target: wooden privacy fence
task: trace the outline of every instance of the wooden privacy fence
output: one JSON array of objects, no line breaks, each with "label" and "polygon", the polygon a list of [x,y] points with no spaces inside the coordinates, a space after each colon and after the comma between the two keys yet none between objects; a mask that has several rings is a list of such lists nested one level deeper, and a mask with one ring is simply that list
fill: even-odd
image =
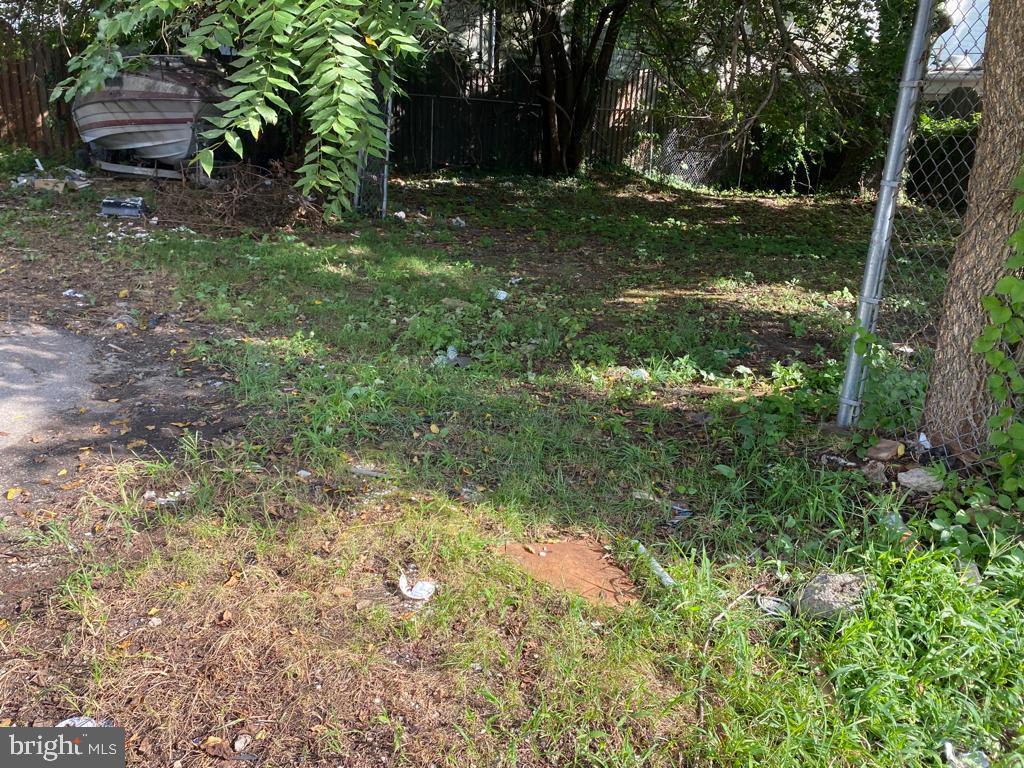
[{"label": "wooden privacy fence", "polygon": [[38,43],[22,56],[0,59],[0,143],[28,146],[41,155],[51,155],[69,151],[79,140],[70,119],[70,109],[65,102],[49,103],[49,96],[53,88],[65,76],[65,57],[53,48]]}]

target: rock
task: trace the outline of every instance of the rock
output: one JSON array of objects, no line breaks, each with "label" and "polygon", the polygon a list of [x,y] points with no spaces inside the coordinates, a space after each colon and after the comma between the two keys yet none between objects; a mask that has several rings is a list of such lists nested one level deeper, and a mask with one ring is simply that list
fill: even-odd
[{"label": "rock", "polygon": [[867,451],[866,456],[870,459],[883,462],[891,461],[900,457],[905,453],[905,447],[902,442],[885,439],[881,439]]},{"label": "rock", "polygon": [[887,480],[885,464],[877,460],[873,460],[867,462],[861,469],[861,471],[869,481],[878,484],[886,484]]},{"label": "rock", "polygon": [[866,580],[863,574],[849,573],[840,574],[822,573],[812,578],[798,593],[796,601],[797,612],[806,617],[814,619],[823,619],[838,618],[856,611],[860,608]]},{"label": "rock", "polygon": [[943,482],[937,478],[929,471],[921,467],[917,467],[898,474],[897,479],[902,486],[913,492],[924,493],[935,493],[943,490]]}]

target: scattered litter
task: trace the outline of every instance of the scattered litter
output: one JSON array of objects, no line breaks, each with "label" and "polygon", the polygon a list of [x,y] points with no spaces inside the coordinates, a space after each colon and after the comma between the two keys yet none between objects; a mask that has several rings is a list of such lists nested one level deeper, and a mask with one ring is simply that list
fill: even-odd
[{"label": "scattered litter", "polygon": [[472,359],[468,356],[459,354],[458,349],[454,346],[449,346],[444,354],[439,353],[435,358],[434,365],[449,365],[457,367],[467,367],[472,363]]},{"label": "scattered litter", "polygon": [[759,608],[765,613],[770,616],[780,618],[787,618],[791,616],[792,612],[792,605],[786,600],[777,596],[763,595],[756,596],[756,602]]},{"label": "scattered litter", "polygon": [[352,474],[375,478],[381,478],[386,477],[386,472],[366,466],[358,465],[350,465],[349,470]]},{"label": "scattered litter", "polygon": [[143,496],[144,500],[153,502],[158,506],[168,506],[177,504],[188,497],[188,492],[178,490],[169,492],[167,496],[162,497],[158,496],[156,492],[152,490],[147,490]]},{"label": "scattered litter", "polygon": [[897,474],[897,479],[902,486],[913,492],[926,493],[936,493],[942,490],[944,485],[943,482],[926,469],[918,467]]},{"label": "scattered litter", "polygon": [[610,381],[620,381],[624,380],[641,381],[651,381],[651,374],[645,368],[641,368],[630,369],[624,366],[614,366],[609,368],[605,371],[604,378]]},{"label": "scattered litter", "polygon": [[947,740],[943,745],[944,753],[947,763],[950,768],[990,768],[991,763],[985,752],[978,750],[967,753],[958,753],[951,742]]},{"label": "scattered litter", "polygon": [[637,490],[632,493],[632,498],[643,501],[657,502],[660,500],[656,496],[646,491]]},{"label": "scattered litter", "polygon": [[418,601],[427,601],[436,593],[436,584],[428,580],[422,580],[418,581],[410,587],[409,581],[406,575],[402,573],[398,583],[400,592],[407,598]]},{"label": "scattered litter", "polygon": [[84,294],[80,292],[73,289],[68,289],[62,292],[62,296],[71,298],[84,299]]},{"label": "scattered litter", "polygon": [[26,186],[39,191],[53,191],[59,193],[63,193],[67,185],[65,181],[52,178],[45,178],[20,176],[14,186]]},{"label": "scattered litter", "polygon": [[466,228],[466,222],[460,217],[455,217],[449,220],[449,222],[451,225],[457,228]]},{"label": "scattered litter", "polygon": [[401,221],[406,221],[406,213],[403,211],[398,211],[393,214],[393,217]]},{"label": "scattered litter", "polygon": [[162,619],[158,616],[153,616],[149,618],[147,623],[149,627],[154,628],[158,627],[162,625]]},{"label": "scattered litter", "polygon": [[140,197],[116,198],[109,197],[102,200],[100,214],[106,216],[129,217],[137,218],[143,216],[148,212],[144,199]]},{"label": "scattered litter", "polygon": [[113,721],[108,719],[98,720],[91,717],[83,716],[72,716],[61,721],[54,727],[61,728],[80,728],[103,727],[113,727]]},{"label": "scattered litter", "polygon": [[672,577],[649,552],[643,544],[636,540],[633,540],[638,552],[642,557],[646,558],[650,567],[664,587],[670,589],[676,587],[676,582]]},{"label": "scattered litter", "polygon": [[821,464],[831,469],[842,469],[851,468],[856,466],[855,462],[848,460],[844,457],[837,454],[826,453],[821,456],[820,459]]},{"label": "scattered litter", "polygon": [[510,294],[504,290],[498,289],[494,289],[492,292],[492,296],[499,301],[503,302],[507,300]]},{"label": "scattered litter", "polygon": [[523,281],[523,277],[519,276],[514,276],[509,279],[508,284],[509,286],[513,286],[518,284]]},{"label": "scattered litter", "polygon": [[11,182],[11,187],[15,189],[22,188],[28,188],[39,191],[50,191],[63,193],[67,187],[77,191],[92,186],[91,182],[83,171],[62,166],[59,170],[63,173],[62,178],[47,174],[37,160],[36,173],[20,174]]},{"label": "scattered litter", "polygon": [[917,445],[920,449],[927,450],[931,450],[933,446],[924,432],[920,432],[918,436],[917,441]]},{"label": "scattered litter", "polygon": [[250,734],[242,733],[235,738],[232,744],[233,749],[237,752],[244,752],[253,744],[253,738]]},{"label": "scattered litter", "polygon": [[301,469],[296,472],[297,476],[302,479],[307,479],[312,477],[312,473],[307,470]]},{"label": "scattered litter", "polygon": [[65,172],[64,179],[69,187],[77,191],[91,186],[92,182],[88,178],[83,170],[63,167],[60,169]]},{"label": "scattered litter", "polygon": [[40,173],[44,173],[45,171],[44,167],[41,162],[38,158],[34,158],[34,163],[35,167]]},{"label": "scattered litter", "polygon": [[672,502],[670,508],[673,515],[666,524],[669,528],[675,528],[680,527],[681,523],[691,518],[693,514],[691,510],[681,503],[677,502]]}]

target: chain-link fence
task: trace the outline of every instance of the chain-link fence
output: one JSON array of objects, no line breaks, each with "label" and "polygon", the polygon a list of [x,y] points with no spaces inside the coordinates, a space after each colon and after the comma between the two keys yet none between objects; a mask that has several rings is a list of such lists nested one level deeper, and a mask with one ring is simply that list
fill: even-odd
[{"label": "chain-link fence", "polygon": [[[929,369],[934,349],[947,271],[962,225],[981,112],[985,46],[989,0],[919,0],[914,32],[908,50],[878,204],[857,318],[860,332],[873,332],[882,343],[873,346],[867,359],[864,344],[852,346],[840,406],[840,425],[849,426],[858,421],[864,427],[903,434],[927,447],[927,435],[919,432]],[[985,442],[985,434],[969,434],[960,437],[961,448],[972,451]]]}]

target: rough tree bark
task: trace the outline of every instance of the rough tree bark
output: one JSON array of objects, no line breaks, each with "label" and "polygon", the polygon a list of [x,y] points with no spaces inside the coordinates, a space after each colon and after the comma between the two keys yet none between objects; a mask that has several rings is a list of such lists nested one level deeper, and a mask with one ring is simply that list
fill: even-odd
[{"label": "rough tree bark", "polygon": [[935,354],[923,416],[923,426],[932,442],[973,451],[987,439],[986,421],[993,408],[986,384],[987,373],[981,356],[972,352],[972,345],[987,323],[987,315],[979,303],[982,296],[989,294],[1002,274],[1010,251],[1008,240],[1020,222],[1020,215],[1013,212],[1011,182],[1020,171],[1024,152],[1024,0],[991,0],[984,66],[983,114],[975,160],[968,187],[968,204],[963,233],[958,241],[948,275]]}]

